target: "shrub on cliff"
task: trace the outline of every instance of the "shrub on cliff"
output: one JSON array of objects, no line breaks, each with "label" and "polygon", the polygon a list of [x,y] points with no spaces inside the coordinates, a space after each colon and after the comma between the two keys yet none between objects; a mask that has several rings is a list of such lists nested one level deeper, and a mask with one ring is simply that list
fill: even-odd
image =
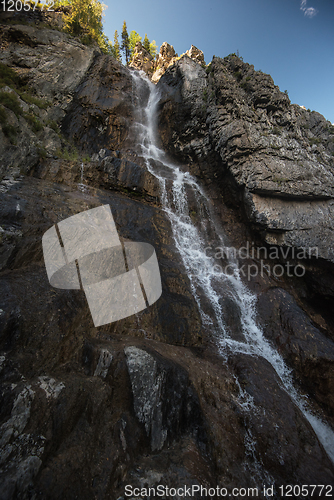
[{"label": "shrub on cliff", "polygon": [[67,6],[69,7],[69,12],[63,14],[64,20],[64,28],[67,32],[76,36],[80,36],[82,42],[87,44],[96,42],[104,53],[111,53],[111,44],[103,31],[103,25],[102,21],[104,10],[107,7],[98,0],[61,0],[56,3],[56,7]]},{"label": "shrub on cliff", "polygon": [[157,48],[155,40],[154,39],[151,43],[146,33],[144,39],[143,43],[143,47],[150,53],[153,58],[155,58],[157,50]]}]

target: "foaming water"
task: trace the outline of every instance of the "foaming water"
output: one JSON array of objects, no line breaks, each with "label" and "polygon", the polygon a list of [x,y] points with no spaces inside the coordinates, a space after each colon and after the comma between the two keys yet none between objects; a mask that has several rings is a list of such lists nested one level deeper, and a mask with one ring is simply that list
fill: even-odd
[{"label": "foaming water", "polygon": [[89,187],[84,183],[84,165],[85,164],[81,163],[80,172],[80,183],[78,183],[78,190],[83,191],[81,192],[86,193],[89,191]]},{"label": "foaming water", "polygon": [[[227,357],[232,352],[261,357],[268,361],[277,373],[283,388],[308,420],[330,458],[334,463],[334,434],[329,426],[313,414],[308,405],[293,384],[291,372],[280,355],[264,336],[262,330],[256,320],[256,296],[246,287],[241,278],[237,260],[229,257],[226,263],[225,272],[218,272],[213,259],[206,253],[211,241],[218,242],[221,249],[226,250],[225,255],[229,255],[227,242],[223,231],[213,214],[211,201],[190,173],[182,171],[180,167],[170,161],[165,152],[158,146],[157,131],[157,108],[160,96],[154,84],[150,82],[144,74],[131,72],[138,97],[137,107],[139,115],[135,130],[141,150],[141,154],[145,160],[147,168],[160,182],[162,205],[170,220],[175,244],[180,254],[189,278],[192,292],[198,305],[204,327],[207,327],[214,338],[223,357]],[[224,296],[233,302],[233,307],[237,311],[240,325],[237,336],[224,321],[224,310],[220,291],[224,289]],[[195,207],[198,222],[194,222],[191,216],[190,199],[192,208]]]}]

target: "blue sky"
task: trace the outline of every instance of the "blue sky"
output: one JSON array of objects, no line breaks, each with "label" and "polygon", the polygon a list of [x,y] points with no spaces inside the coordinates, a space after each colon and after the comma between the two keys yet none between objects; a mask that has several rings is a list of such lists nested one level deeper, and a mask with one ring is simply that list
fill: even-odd
[{"label": "blue sky", "polygon": [[115,28],[121,33],[124,19],[129,32],[135,29],[143,38],[146,32],[150,40],[155,40],[158,47],[165,41],[173,45],[179,55],[187,50],[193,44],[203,51],[206,63],[210,62],[213,55],[223,57],[238,50],[244,61],[254,65],[256,69],[270,74],[282,91],[287,90],[291,101],[321,113],[334,124],[334,0],[170,0],[166,1],[138,0],[115,1],[103,0],[108,7],[105,13],[104,26],[106,35],[113,41]]}]

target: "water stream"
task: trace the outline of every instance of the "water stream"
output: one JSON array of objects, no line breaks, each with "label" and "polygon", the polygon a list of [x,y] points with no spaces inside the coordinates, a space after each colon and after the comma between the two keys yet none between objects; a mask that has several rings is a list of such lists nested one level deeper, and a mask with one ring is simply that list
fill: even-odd
[{"label": "water stream", "polygon": [[80,183],[78,183],[78,190],[79,190],[85,193],[88,189],[88,187],[84,182],[84,165],[82,161],[80,169]]},{"label": "water stream", "polygon": [[[148,169],[159,181],[161,188],[161,199],[163,208],[170,220],[176,247],[180,254],[190,281],[192,292],[197,302],[201,314],[203,325],[207,328],[214,339],[223,358],[227,357],[229,353],[241,353],[266,359],[275,370],[281,382],[282,387],[302,412],[313,428],[329,457],[334,463],[334,433],[324,421],[312,413],[307,402],[299,393],[293,382],[291,372],[280,355],[264,336],[261,328],[256,319],[256,297],[244,284],[241,277],[237,259],[229,256],[225,262],[228,272],[223,272],[223,267],[218,274],[214,260],[207,254],[207,249],[212,241],[221,248],[226,249],[225,255],[229,255],[227,239],[219,222],[215,220],[211,201],[191,174],[169,160],[165,152],[158,146],[157,129],[157,108],[160,97],[156,87],[144,74],[133,71],[132,76],[134,83],[138,114],[135,133]],[[224,321],[224,305],[222,301],[222,289],[225,297],[229,298],[238,314],[240,326],[237,333]],[[195,206],[196,222],[192,218],[191,213]]]}]

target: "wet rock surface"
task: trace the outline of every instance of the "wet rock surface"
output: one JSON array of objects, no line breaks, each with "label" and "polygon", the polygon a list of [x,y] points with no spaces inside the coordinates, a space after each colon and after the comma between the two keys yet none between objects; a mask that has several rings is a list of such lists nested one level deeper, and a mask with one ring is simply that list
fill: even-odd
[{"label": "wet rock surface", "polygon": [[[233,488],[294,484],[334,484],[334,466],[298,406],[290,399],[274,369],[264,358],[242,354],[220,355],[218,337],[210,338],[203,327],[195,298],[172,236],[171,222],[161,207],[159,186],[136,151],[132,132],[136,103],[131,72],[109,57],[97,53],[58,32],[37,32],[35,26],[5,27],[8,44],[0,59],[18,70],[15,53],[30,55],[31,66],[24,70],[40,96],[47,95],[52,103],[46,113],[58,113],[63,135],[58,136],[62,148],[68,139],[75,142],[82,157],[74,159],[61,158],[51,150],[46,157],[30,160],[29,149],[35,143],[28,126],[17,145],[6,143],[1,153],[20,156],[15,165],[8,160],[0,184],[0,392],[0,462],[1,498],[124,499],[125,486],[156,487],[159,483],[175,488],[194,485]],[[251,222],[265,231],[293,235],[304,228],[299,205],[287,205],[291,197],[302,206],[323,210],[323,227],[329,227],[332,191],[330,164],[326,155],[330,148],[323,118],[290,106],[288,98],[277,90],[269,76],[261,75],[232,58],[224,63],[216,58],[206,70],[186,55],[168,69],[159,84],[162,93],[160,127],[162,143],[211,189],[218,217],[225,218],[226,233],[241,244],[251,235],[237,208],[244,205],[241,194],[236,204],[219,202],[225,179],[232,194],[248,189]],[[83,290],[52,289],[46,275],[41,242],[44,231],[69,216],[109,203],[121,239],[151,243],[156,250],[161,274],[163,293],[159,300],[146,310],[112,324],[95,329]],[[260,278],[251,283],[258,294],[258,315],[265,334],[292,368],[296,380],[310,396],[314,410],[331,421],[333,406],[333,340],[330,315],[318,315],[314,298],[319,291],[330,305],[334,294],[327,267],[320,269],[310,262],[303,284]],[[310,175],[322,171],[323,177],[313,188],[307,175],[288,187],[264,173],[252,127],[264,130],[281,123],[283,137],[288,134],[284,119],[299,133],[302,122],[310,124],[302,139],[318,134],[324,145],[315,144],[323,158],[315,161],[312,148],[303,153],[310,163]],[[36,54],[48,62],[62,43],[64,60],[71,60],[73,53],[79,66],[68,68],[57,88],[56,65],[45,71],[45,81]],[[232,329],[240,330],[240,317],[223,289],[220,294]],[[266,142],[260,149],[277,171],[281,160]],[[49,56],[43,55],[44,39],[52,42]],[[315,231],[320,219],[314,218],[313,238],[326,244]],[[259,197],[264,198],[265,208],[251,209]],[[306,299],[314,302],[314,308],[301,308]],[[273,204],[278,191],[284,207]],[[202,57],[193,49],[194,57]]]},{"label": "wet rock surface", "polygon": [[126,141],[133,118],[132,85],[132,79],[129,71],[111,57],[102,55],[97,58],[81,83],[77,88],[72,102],[63,121],[63,129],[66,136],[80,144],[83,150],[89,153],[96,153],[103,148],[118,150],[126,147]]},{"label": "wet rock surface", "polygon": [[264,330],[267,337],[274,341],[283,357],[294,369],[296,374],[307,390],[325,409],[329,418],[333,416],[334,352],[333,338],[328,338],[325,332],[321,332],[312,322],[303,310],[299,308],[292,296],[280,288],[272,288],[260,296],[258,302],[258,312],[262,319],[265,326]]}]

